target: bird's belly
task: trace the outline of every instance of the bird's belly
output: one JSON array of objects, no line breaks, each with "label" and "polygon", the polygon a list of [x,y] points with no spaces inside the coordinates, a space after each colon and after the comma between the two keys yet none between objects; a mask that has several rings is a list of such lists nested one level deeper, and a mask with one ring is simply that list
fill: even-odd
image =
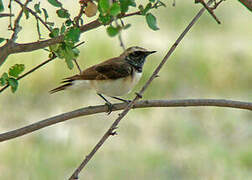
[{"label": "bird's belly", "polygon": [[132,89],[138,82],[140,80],[141,74],[139,73],[135,73],[134,77],[130,76],[125,78],[121,78],[114,80],[95,80],[91,81],[91,84],[95,90],[99,93],[104,94],[108,96],[121,96],[129,93]]}]

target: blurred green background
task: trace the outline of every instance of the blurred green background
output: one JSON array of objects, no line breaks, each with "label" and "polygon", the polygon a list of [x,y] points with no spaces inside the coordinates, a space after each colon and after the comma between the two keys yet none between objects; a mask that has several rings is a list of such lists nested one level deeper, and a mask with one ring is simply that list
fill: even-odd
[{"label": "blurred green background", "polygon": [[[138,109],[132,110],[120,124],[117,136],[111,137],[99,151],[80,175],[81,179],[161,179],[202,179],[206,180],[227,179],[252,179],[252,113],[248,111],[224,108],[204,107],[200,108],[160,108]],[[155,79],[144,95],[144,99],[222,98],[235,100],[252,101],[252,18],[251,13],[237,1],[226,1],[215,12],[223,24],[217,25],[210,15],[205,13],[185,38],[160,73],[160,78]],[[0,179],[42,179],[66,179],[98,141],[117,116],[117,111],[108,116],[104,113],[78,118],[40,130],[34,133],[5,142],[0,143]],[[78,72],[76,68],[72,71],[68,70],[63,60],[57,59],[21,81],[18,91],[13,95],[9,89],[0,94],[0,132],[5,132],[65,112],[90,105],[96,105],[105,103],[93,92],[85,91],[71,91],[50,95],[48,91],[57,86],[61,79]],[[133,92],[137,92],[146,81],[174,41],[201,7],[192,1],[176,1],[176,7],[171,7],[171,1],[167,1],[167,7],[153,12],[157,17],[160,30],[155,32],[149,29],[143,17],[131,17],[124,20],[125,23],[131,23],[132,27],[122,33],[123,39],[127,47],[136,45],[159,52],[148,58],[141,81]],[[105,28],[101,27],[80,36],[86,43],[79,48],[81,52],[78,61],[83,69],[89,66],[120,54],[122,51],[117,38],[107,37]],[[0,68],[0,74],[7,70],[9,66],[19,63],[24,63],[27,70],[47,59],[48,55],[45,51],[40,50],[35,52],[11,55],[6,63]],[[19,35],[19,42],[28,42],[37,40],[35,22],[32,17],[29,22],[22,20],[23,31]],[[4,37],[10,34],[7,30],[8,18],[1,18],[0,36]],[[78,1],[74,2],[67,1],[63,7],[69,7],[71,14],[77,14]],[[48,6],[49,13],[54,14],[55,10],[45,2],[41,2],[42,7]],[[131,93],[124,98],[133,98],[135,93]],[[42,30],[46,39],[46,30]]]}]

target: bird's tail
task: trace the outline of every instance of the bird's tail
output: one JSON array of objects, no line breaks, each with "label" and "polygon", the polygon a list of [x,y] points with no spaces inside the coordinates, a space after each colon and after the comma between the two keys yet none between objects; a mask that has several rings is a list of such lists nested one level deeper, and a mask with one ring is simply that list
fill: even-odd
[{"label": "bird's tail", "polygon": [[64,84],[56,88],[49,91],[50,94],[56,93],[56,92],[64,90],[69,88],[73,86],[74,84],[75,79],[72,78],[74,77],[70,77],[68,78],[62,79],[64,80],[60,83],[64,83]]}]

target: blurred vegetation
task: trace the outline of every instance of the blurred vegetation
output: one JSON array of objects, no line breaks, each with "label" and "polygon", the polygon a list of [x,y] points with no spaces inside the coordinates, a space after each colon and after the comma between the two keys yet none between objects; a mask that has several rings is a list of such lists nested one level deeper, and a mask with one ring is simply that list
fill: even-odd
[{"label": "blurred vegetation", "polygon": [[[207,179],[252,179],[252,112],[225,108],[203,107],[205,108],[159,108],[132,110],[119,126],[118,135],[109,139],[91,161],[80,177],[87,179]],[[161,76],[155,80],[144,95],[144,99],[222,98],[248,101],[252,101],[252,34],[251,13],[236,1],[226,1],[215,11],[221,21],[222,25],[217,25],[210,15],[205,13],[179,46],[159,75]],[[66,179],[96,143],[117,116],[117,111],[108,116],[104,113],[80,118],[65,122],[7,142],[0,143],[0,179]],[[61,79],[78,72],[78,69],[69,70],[62,59],[57,59],[21,81],[18,91],[13,95],[9,89],[0,95],[0,133],[13,129],[65,112],[86,106],[105,103],[95,93],[81,90],[49,95],[48,91],[58,85]],[[176,1],[176,7],[172,7],[169,0],[166,7],[155,12],[160,30],[155,32],[149,29],[143,19],[138,17],[126,18],[125,22],[133,24],[131,28],[123,32],[122,36],[127,47],[135,45],[158,51],[156,55],[149,57],[145,66],[142,80],[133,92],[138,90],[148,78],[169,48],[188,23],[201,7],[192,2]],[[120,54],[122,51],[117,38],[107,37],[105,28],[101,27],[80,36],[86,43],[79,48],[81,52],[78,61],[83,69],[89,66]],[[47,53],[42,51],[11,55],[6,63],[1,68],[0,74],[16,63],[25,63],[27,70],[47,59]],[[28,42],[36,39],[36,32],[31,31],[34,24],[24,24],[25,32],[21,32],[19,36],[21,42]],[[73,7],[73,2],[67,2],[65,7],[71,7],[71,13],[79,9],[77,0]],[[0,34],[7,35],[6,29],[0,28]],[[125,97],[132,98],[134,93]]]}]

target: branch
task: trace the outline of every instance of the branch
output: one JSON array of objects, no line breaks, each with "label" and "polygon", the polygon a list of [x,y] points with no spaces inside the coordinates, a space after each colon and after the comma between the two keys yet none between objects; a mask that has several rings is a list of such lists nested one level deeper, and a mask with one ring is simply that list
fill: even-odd
[{"label": "branch", "polygon": [[[74,172],[69,179],[70,180],[78,179],[78,176],[81,171],[87,164],[97,151],[111,135],[115,135],[116,134],[115,130],[120,122],[127,114],[134,105],[142,96],[145,91],[153,80],[157,77],[159,72],[178,45],[191,28],[196,22],[198,20],[205,10],[205,8],[202,8],[199,12],[193,19],[181,34],[169,50],[161,62],[155,70],[151,76],[142,88],[139,93],[136,93],[136,96],[132,102],[127,105],[127,106],[119,116],[113,123],[103,136],[81,163],[78,168],[76,168]],[[208,4],[212,4],[213,0],[209,0]]]},{"label": "branch", "polygon": [[[53,56],[40,64],[36,66],[27,72],[17,78],[17,80],[19,80],[25,77],[31,73],[35,71],[41,67],[45,65],[50,62],[57,57],[54,53]],[[2,89],[1,87],[0,92],[1,94],[5,89],[9,87],[9,84],[5,85]],[[83,44],[84,42],[85,41],[81,42],[73,47],[74,48],[75,48]]]},{"label": "branch", "polygon": [[23,12],[26,7],[31,0],[26,0],[25,4],[24,5],[21,9],[21,10],[18,15],[16,19],[15,19],[13,31],[14,31],[11,38],[11,41],[8,42],[15,42],[17,38],[17,34],[20,32],[21,28],[19,25],[19,23],[23,14]]},{"label": "branch", "polygon": [[[35,41],[37,42],[18,44],[19,43],[12,44],[14,43],[6,43],[4,46],[0,47],[0,67],[2,64],[5,60],[10,54],[25,52],[29,52],[47,47],[51,45],[59,43],[63,41],[64,39],[64,35],[62,35],[57,37],[41,41]],[[80,29],[81,33],[100,27],[102,24],[98,19],[82,26],[80,26]],[[123,18],[132,16],[136,15],[140,15],[140,11],[138,11],[136,12],[123,15],[119,15],[118,18]]]},{"label": "branch", "polygon": [[5,17],[9,17],[14,16],[14,14],[2,13],[0,13],[0,18]]},{"label": "branch", "polygon": [[252,11],[252,0],[238,0],[251,11]]},{"label": "branch", "polygon": [[19,1],[17,0],[13,0],[21,6],[21,8],[25,8],[37,19],[51,32],[51,30],[49,26],[38,16],[36,12],[35,12],[31,9],[27,7],[24,7],[26,6]]},{"label": "branch", "polygon": [[[108,111],[107,105],[100,105],[96,106],[91,106],[79,109],[69,112],[65,113],[37,122],[21,128],[4,133],[0,134],[0,142],[6,141],[11,139],[25,135],[46,127],[62,122],[72,119],[77,117],[106,112]],[[189,99],[185,100],[145,100],[137,102],[132,108],[139,108],[162,107],[185,107],[206,106],[227,107],[252,111],[252,103],[250,102],[234,101],[230,100],[218,99]],[[116,111],[121,110],[127,107],[127,103],[118,103],[113,105],[112,111]]]},{"label": "branch", "polygon": [[220,20],[218,19],[216,15],[215,15],[213,10],[217,8],[220,4],[221,2],[222,4],[223,0],[221,0],[218,2],[215,1],[217,0],[214,1],[215,3],[213,8],[209,7],[205,2],[204,0],[195,0],[195,3],[200,3],[204,6],[211,16],[215,19],[218,24],[221,24]]}]

